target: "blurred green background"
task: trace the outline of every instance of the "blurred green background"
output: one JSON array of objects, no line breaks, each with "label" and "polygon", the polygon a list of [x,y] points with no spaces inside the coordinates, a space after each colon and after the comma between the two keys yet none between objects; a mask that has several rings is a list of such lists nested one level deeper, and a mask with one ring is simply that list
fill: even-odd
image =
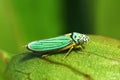
[{"label": "blurred green background", "polygon": [[[2,55],[3,50],[4,51],[11,54],[16,54],[23,51],[22,50],[23,46],[32,41],[47,38],[54,37],[63,34],[75,31],[82,33],[89,34],[94,34],[111,37],[113,38],[120,39],[120,0],[0,0],[0,50],[1,50],[0,54]],[[0,70],[4,69],[0,65]]]}]

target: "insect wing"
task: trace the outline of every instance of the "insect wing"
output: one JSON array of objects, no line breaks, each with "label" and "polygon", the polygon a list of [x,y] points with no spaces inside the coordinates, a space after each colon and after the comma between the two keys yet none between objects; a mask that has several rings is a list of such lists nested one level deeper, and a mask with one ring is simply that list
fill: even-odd
[{"label": "insect wing", "polygon": [[28,44],[28,49],[34,51],[49,51],[58,49],[63,48],[71,44],[72,43],[72,39],[68,36],[64,36],[66,35],[62,36],[61,36],[53,38],[43,40],[35,41],[32,42]]}]

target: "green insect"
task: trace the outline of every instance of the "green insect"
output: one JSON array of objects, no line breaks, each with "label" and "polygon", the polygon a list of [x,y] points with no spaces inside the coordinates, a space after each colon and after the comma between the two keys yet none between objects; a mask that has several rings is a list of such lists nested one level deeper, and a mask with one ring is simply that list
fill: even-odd
[{"label": "green insect", "polygon": [[73,49],[81,48],[82,50],[82,46],[83,44],[88,42],[89,41],[89,37],[83,34],[77,32],[73,32],[68,34],[67,34],[53,38],[41,40],[31,42],[27,45],[27,49],[32,51],[35,52],[44,52],[59,51],[63,51],[69,49],[65,56],[64,55],[63,60],[71,51]]}]

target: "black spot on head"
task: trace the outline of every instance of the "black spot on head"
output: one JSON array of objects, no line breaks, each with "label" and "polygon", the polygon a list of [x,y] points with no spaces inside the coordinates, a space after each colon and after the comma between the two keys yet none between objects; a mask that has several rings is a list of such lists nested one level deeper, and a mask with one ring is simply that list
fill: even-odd
[{"label": "black spot on head", "polygon": [[76,36],[75,34],[74,38],[78,37]]},{"label": "black spot on head", "polygon": [[80,44],[80,39],[77,39],[77,43]]}]

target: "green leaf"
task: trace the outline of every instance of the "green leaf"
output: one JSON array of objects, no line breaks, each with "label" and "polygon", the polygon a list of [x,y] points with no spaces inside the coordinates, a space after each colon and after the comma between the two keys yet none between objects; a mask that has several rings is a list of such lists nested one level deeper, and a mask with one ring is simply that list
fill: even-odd
[{"label": "green leaf", "polygon": [[10,80],[119,80],[120,78],[120,42],[117,40],[112,39],[100,36],[98,36],[90,35],[90,42],[89,40],[88,44],[84,45],[84,50],[72,50],[72,51],[69,56],[62,61],[63,60],[61,60],[67,51],[61,52],[55,54],[49,55],[49,56],[45,58],[41,58],[40,55],[42,54],[26,52],[15,56],[13,58],[9,64],[6,70],[6,73],[9,79]]}]

